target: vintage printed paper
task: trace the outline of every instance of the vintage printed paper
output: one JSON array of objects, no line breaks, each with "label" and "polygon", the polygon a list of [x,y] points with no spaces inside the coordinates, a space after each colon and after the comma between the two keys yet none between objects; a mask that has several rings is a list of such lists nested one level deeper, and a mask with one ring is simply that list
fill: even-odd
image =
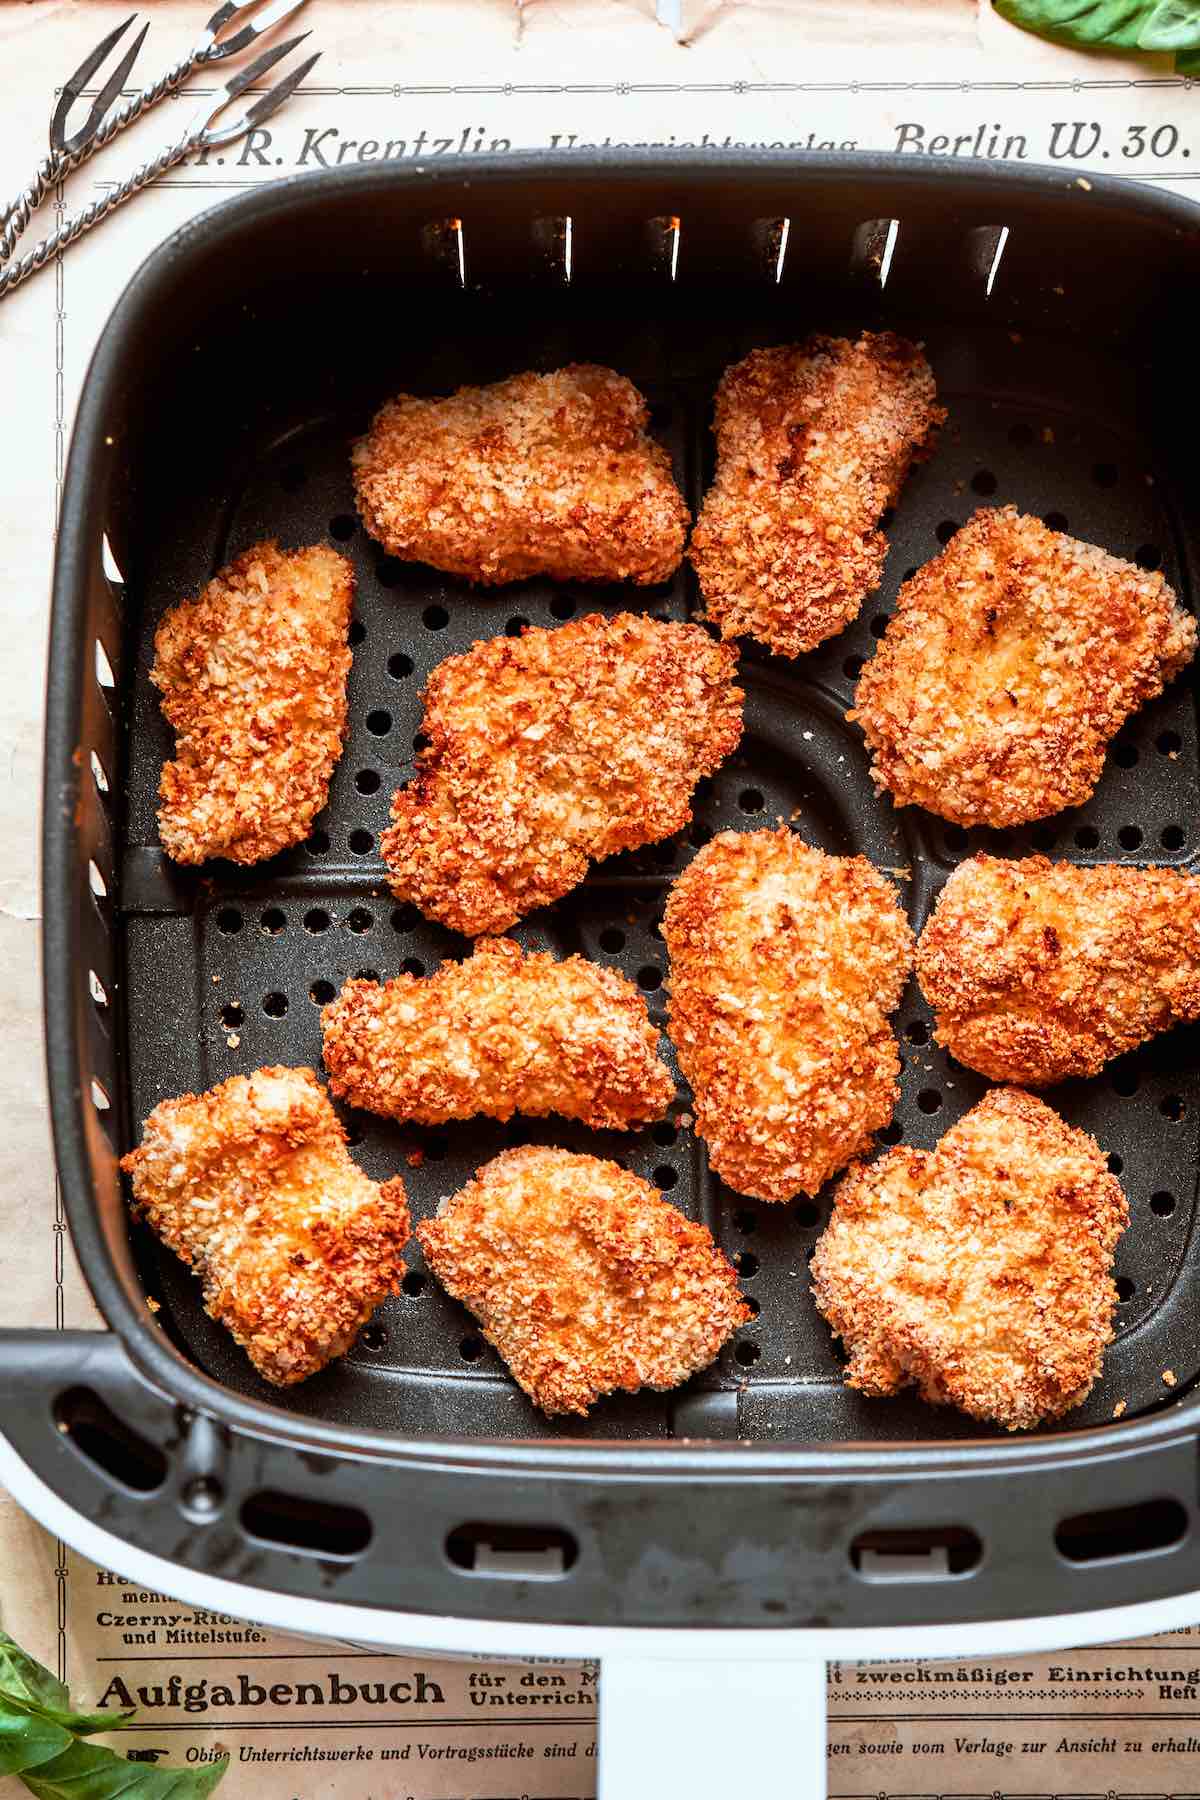
[{"label": "vintage printed paper", "polygon": [[[45,617],[59,487],[74,406],[97,333],[133,267],[169,230],[231,193],[307,170],[391,160],[420,163],[542,146],[570,155],[599,144],[713,152],[730,145],[882,149],[1117,173],[1191,194],[1200,175],[1200,98],[1166,63],[1086,57],[1025,37],[970,0],[684,0],[681,42],[655,22],[652,0],[312,0],[304,19],[324,57],[304,90],[272,123],[229,151],[183,166],[0,306],[0,534],[4,549],[5,678],[0,687],[0,960],[7,1034],[0,1087],[7,1133],[0,1250],[6,1322],[58,1328],[96,1322],[56,1202],[41,1070],[36,855]],[[114,1741],[132,1758],[195,1765],[229,1751],[228,1793],[263,1800],[449,1800],[595,1794],[596,1668],[396,1656],[304,1642],[186,1605],[86,1563],[0,1496],[0,1623],[71,1681],[80,1705],[139,1705],[139,1726]],[[1182,1631],[1148,1643],[960,1664],[834,1665],[829,1674],[829,1792],[840,1797],[1200,1795],[1200,1632]],[[5,104],[0,110],[0,164],[9,190],[41,154],[55,89],[88,47],[128,11],[124,0],[35,0],[0,5]],[[134,162],[168,142],[216,85],[205,77],[121,139],[45,207],[35,231],[106,191]],[[208,5],[156,0],[144,69],[164,67],[188,46]]]}]

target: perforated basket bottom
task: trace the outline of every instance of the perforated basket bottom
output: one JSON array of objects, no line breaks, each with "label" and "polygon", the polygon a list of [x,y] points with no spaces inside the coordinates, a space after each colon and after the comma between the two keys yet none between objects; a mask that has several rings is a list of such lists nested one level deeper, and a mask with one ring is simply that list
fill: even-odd
[{"label": "perforated basket bottom", "polygon": [[[423,681],[434,664],[484,635],[555,624],[589,610],[645,609],[683,619],[698,606],[690,571],[658,590],[561,588],[539,580],[483,596],[431,570],[386,559],[354,519],[347,448],[367,416],[357,405],[350,416],[278,418],[235,486],[183,496],[152,558],[131,709],[128,842],[122,871],[129,1099],[136,1122],[161,1098],[273,1062],[320,1064],[319,1006],[348,975],[428,971],[466,944],[389,899],[376,846],[393,789],[411,772]],[[664,1024],[666,957],[658,926],[671,877],[714,831],[790,823],[808,841],[891,869],[918,931],[949,869],[977,847],[1017,855],[1042,850],[1077,861],[1190,863],[1199,816],[1193,699],[1182,683],[1133,719],[1117,740],[1092,803],[1029,829],[967,832],[875,797],[859,732],[842,717],[906,572],[930,558],[976,505],[1009,502],[1166,574],[1186,596],[1190,585],[1167,478],[1129,426],[1134,410],[1122,371],[1051,345],[977,332],[925,335],[952,420],[933,459],[911,476],[891,524],[886,579],[848,632],[795,665],[745,651],[746,735],[738,754],[697,792],[694,824],[677,838],[597,867],[582,889],[513,933],[526,946],[581,952],[636,979]],[[599,1405],[585,1426],[546,1423],[511,1382],[468,1316],[427,1276],[414,1240],[402,1295],[387,1303],[343,1362],[283,1398],[297,1411],[404,1432],[655,1437],[671,1434],[826,1440],[977,1436],[968,1421],[908,1398],[869,1402],[841,1386],[839,1353],[809,1294],[808,1260],[829,1213],[829,1195],[776,1208],[743,1199],[713,1180],[694,1136],[671,1121],[632,1135],[597,1134],[556,1119],[409,1129],[347,1111],[356,1156],[375,1179],[402,1170],[418,1219],[504,1145],[534,1140],[616,1156],[710,1226],[736,1264],[757,1314],[710,1369],[677,1394],[618,1397]],[[252,873],[216,867],[198,881],[168,867],[155,847],[154,788],[170,742],[145,677],[160,612],[237,552],[269,533],[289,545],[330,539],[354,558],[358,574],[349,741],[310,844]],[[1133,1221],[1118,1250],[1119,1326],[1100,1384],[1070,1424],[1105,1421],[1123,1401],[1128,1416],[1179,1395],[1200,1360],[1187,1248],[1193,1240],[1200,1100],[1194,1032],[1177,1032],[1048,1097],[1067,1119],[1097,1135],[1129,1196]],[[672,365],[656,345],[571,342],[570,356],[601,355],[640,380],[694,510],[711,474],[710,399],[722,366],[754,343],[779,340],[778,324],[758,335],[750,327]],[[895,1019],[903,1050],[902,1101],[882,1141],[931,1146],[988,1085],[930,1044],[930,1013],[913,982]],[[196,1282],[141,1230],[134,1240],[160,1325],[211,1375],[248,1394],[277,1398],[200,1306]],[[429,391],[557,360],[537,346],[427,357],[420,384]],[[688,1109],[682,1086],[672,1120]]]}]

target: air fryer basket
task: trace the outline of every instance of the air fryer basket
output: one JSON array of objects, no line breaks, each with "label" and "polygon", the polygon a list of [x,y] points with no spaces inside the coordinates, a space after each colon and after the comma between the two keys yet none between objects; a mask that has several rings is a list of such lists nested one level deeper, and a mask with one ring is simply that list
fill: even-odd
[{"label": "air fryer basket", "polygon": [[[50,660],[45,809],[45,963],[51,1094],[64,1195],[83,1268],[113,1333],[0,1336],[8,1437],[45,1481],[129,1542],[254,1587],[467,1616],[650,1625],[857,1626],[1071,1612],[1200,1587],[1195,1531],[1199,1096],[1195,1031],[1174,1032],[1049,1099],[1106,1147],[1131,1199],[1132,1224],[1119,1249],[1119,1333],[1088,1403],[1061,1429],[1011,1439],[910,1399],[871,1402],[843,1388],[837,1351],[808,1294],[807,1263],[830,1200],[760,1206],[721,1188],[679,1116],[626,1138],[552,1120],[413,1129],[347,1112],[356,1155],[374,1178],[402,1171],[418,1218],[505,1144],[536,1140],[617,1155],[709,1225],[736,1263],[758,1313],[711,1369],[676,1394],[613,1398],[583,1423],[543,1420],[419,1260],[344,1361],[286,1395],[270,1390],[200,1306],[194,1279],[127,1217],[115,1163],[156,1101],[271,1062],[320,1064],[319,1005],[347,975],[428,970],[466,945],[390,899],[376,845],[393,789],[411,773],[423,681],[436,662],[483,636],[625,607],[683,620],[699,606],[689,570],[654,591],[527,582],[490,593],[382,554],[353,515],[348,448],[380,399],[584,359],[613,364],[642,387],[693,510],[711,477],[711,399],[722,368],[756,345],[886,323],[925,341],[951,419],[934,458],[913,473],[891,520],[885,581],[849,631],[795,664],[745,649],[746,738],[697,796],[693,825],[675,840],[602,864],[575,895],[523,923],[519,941],[620,966],[665,1019],[660,915],[671,877],[715,830],[790,822],[807,840],[891,870],[918,929],[949,870],[973,849],[1193,867],[1200,823],[1194,690],[1186,677],[1121,731],[1092,802],[1030,829],[965,832],[876,796],[846,706],[907,570],[930,558],[976,505],[1013,502],[1195,590],[1195,359],[1187,355],[1200,280],[1194,211],[1174,198],[1114,182],[883,158],[513,158],[417,171],[376,167],[287,181],[231,202],[177,233],[135,277],[100,342],[80,410],[63,505]],[[358,570],[348,744],[310,842],[258,869],[176,870],[157,847],[154,791],[171,742],[146,676],[157,619],[227,559],[263,536],[343,547]],[[929,1014],[914,983],[902,1004],[903,1098],[883,1141],[931,1146],[987,1085],[931,1045]],[[565,1565],[558,1579],[477,1578],[472,1545],[485,1538],[530,1547],[529,1574]],[[927,1579],[880,1580],[888,1548],[929,1550]]]}]

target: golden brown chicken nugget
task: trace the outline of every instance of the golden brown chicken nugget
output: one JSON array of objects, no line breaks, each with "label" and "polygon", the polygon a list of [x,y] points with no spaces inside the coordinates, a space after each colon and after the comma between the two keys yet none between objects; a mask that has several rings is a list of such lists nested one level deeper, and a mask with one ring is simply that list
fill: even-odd
[{"label": "golden brown chicken nugget", "polygon": [[689,514],[673,479],[669,454],[647,435],[647,403],[631,381],[607,368],[579,363],[548,374],[523,373],[486,387],[464,387],[446,399],[401,395],[384,406],[352,454],[358,508],[369,531],[391,552],[491,586],[543,574],[555,579],[652,584],[667,580],[681,560]]},{"label": "golden brown chicken nugget", "polygon": [[416,1230],[428,1264],[449,1292],[470,1309],[522,1388],[545,1413],[584,1413],[596,1400],[616,1390],[672,1389],[712,1361],[736,1328],[752,1316],[739,1292],[735,1272],[705,1226],[689,1220],[644,1180],[612,1162],[559,1149],[530,1146],[506,1150],[478,1171],[476,1177]]},{"label": "golden brown chicken nugget", "polygon": [[865,333],[856,341],[815,335],[799,345],[756,350],[724,373],[716,398],[717,470],[694,530],[689,551],[710,616],[726,637],[749,634],[782,655],[795,657],[844,629],[857,616],[863,600],[880,583],[887,547],[879,520],[896,500],[913,460],[928,454],[945,413],[936,403],[934,377],[919,347],[891,333]]},{"label": "golden brown chicken nugget", "polygon": [[923,992],[935,1012],[937,1038],[959,1061],[994,1080],[1037,1086],[1098,1073],[1106,1062],[1176,1024],[1200,1019],[1200,877],[1167,869],[1106,865],[1082,867],[1037,856],[1015,861],[978,854],[952,873],[918,942],[917,971]]},{"label": "golden brown chicken nugget", "polygon": [[380,1302],[398,1289],[410,1224],[401,1177],[377,1185],[356,1167],[345,1148],[345,1135],[327,1095],[308,1068],[269,1067],[231,1078],[203,1094],[162,1101],[145,1121],[141,1146],[123,1158],[121,1168],[132,1177],[133,1208],[202,1280],[205,1309],[239,1342],[263,1377],[279,1386],[302,1381],[347,1349]]},{"label": "golden brown chicken nugget", "polygon": [[496,637],[448,659],[434,670],[425,689],[422,729],[430,743],[418,756],[416,777],[392,801],[392,825],[380,839],[394,893],[432,918],[467,935],[502,932],[528,912],[563,895],[584,879],[590,860],[658,841],[691,821],[690,798],[699,778],[711,774],[740,739],[742,690],[734,684],[737,654],[696,627],[622,613],[611,620],[593,614],[553,630],[527,629],[520,638]]},{"label": "golden brown chicken nugget", "polygon": [[900,1146],[870,1165],[853,1167],[835,1191],[833,1214],[811,1260],[816,1303],[849,1353],[845,1382],[869,1395],[889,1396],[912,1384],[928,1402],[954,1405],[972,1416],[1018,1430],[1058,1417],[1083,1401],[1098,1377],[1118,1297],[1112,1275],[1113,1251],[1129,1217],[1125,1198],[1097,1143],[1032,1095],[1010,1088],[993,1090],[944,1135],[933,1153]]},{"label": "golden brown chicken nugget", "polygon": [[323,1051],[333,1093],[357,1106],[400,1120],[433,1124],[485,1114],[505,1121],[517,1111],[530,1116],[564,1115],[596,1128],[626,1129],[663,1116],[676,1092],[673,1077],[657,1055],[658,1032],[649,1024],[646,1001],[635,985],[619,973],[574,955],[560,962],[549,954],[526,954],[509,938],[483,940],[463,963],[447,963],[426,979],[404,974],[386,983],[360,979],[349,982],[322,1012]]},{"label": "golden brown chicken nugget", "polygon": [[669,1028],[682,1072],[694,1090],[696,1129],[706,1142],[712,1167],[734,1190],[769,1202],[815,1193],[827,1178],[868,1147],[872,1133],[889,1123],[898,1093],[899,1054],[887,1015],[897,1006],[912,965],[913,937],[892,885],[864,858],[829,856],[785,829],[715,836],[674,882],[662,928],[670,956]]},{"label": "golden brown chicken nugget", "polygon": [[873,755],[873,780],[900,805],[916,804],[962,825],[1008,826],[1044,817],[1087,800],[1099,779],[1108,742],[1130,714],[1156,696],[1195,654],[1196,626],[1160,573],[1146,571],[1009,508],[977,511],[936,558],[904,584],[880,646],[861,674],[850,719],[860,722]]},{"label": "golden brown chicken nugget", "polygon": [[160,787],[159,829],[165,852],[178,863],[193,864],[218,856],[243,864],[257,863],[304,839],[328,795],[330,778],[341,752],[346,723],[346,683],[352,660],[346,641],[355,586],[352,564],[325,545],[287,552],[266,541],[241,555],[211,580],[199,596],[170,609],[157,628],[151,678],[162,694],[162,710],[177,734],[176,760],[164,764]]}]

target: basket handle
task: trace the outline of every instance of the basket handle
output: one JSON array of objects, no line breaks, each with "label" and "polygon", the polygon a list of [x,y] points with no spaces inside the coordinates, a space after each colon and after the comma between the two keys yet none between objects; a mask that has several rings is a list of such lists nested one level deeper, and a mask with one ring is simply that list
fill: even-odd
[{"label": "basket handle", "polygon": [[726,1800],[734,1793],[754,1794],[756,1800],[821,1800],[826,1792],[826,1664],[822,1661],[720,1659],[720,1633],[713,1633],[710,1654],[676,1660],[630,1654],[603,1658],[600,1683],[598,1800],[662,1800],[673,1793],[691,1800]]}]

